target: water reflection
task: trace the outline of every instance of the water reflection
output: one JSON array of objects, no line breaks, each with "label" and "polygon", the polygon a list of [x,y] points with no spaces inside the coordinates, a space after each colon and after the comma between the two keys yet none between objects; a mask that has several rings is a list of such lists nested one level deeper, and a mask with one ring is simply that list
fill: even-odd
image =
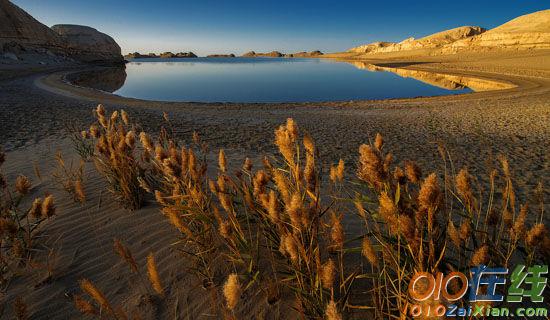
[{"label": "water reflection", "polygon": [[75,73],[67,76],[67,80],[71,83],[78,86],[87,87],[107,92],[112,93],[120,89],[126,81],[127,75],[125,66],[118,67],[108,67]]},{"label": "water reflection", "polygon": [[370,99],[405,98],[424,96],[435,96],[510,88],[511,84],[475,78],[449,75],[374,65],[362,62],[346,62],[323,59],[251,58],[197,58],[192,60],[152,59],[143,59],[135,60],[121,68],[103,68],[71,75],[68,80],[76,85],[89,87],[127,97],[149,100],[172,101],[221,102],[298,102],[363,100]]},{"label": "water reflection", "polygon": [[509,83],[492,80],[480,79],[480,78],[460,76],[422,71],[399,68],[378,66],[370,63],[353,61],[346,61],[356,67],[356,68],[373,72],[391,72],[405,78],[412,78],[437,87],[449,90],[460,90],[468,88],[477,92],[486,91],[507,89],[515,87],[515,85]]}]

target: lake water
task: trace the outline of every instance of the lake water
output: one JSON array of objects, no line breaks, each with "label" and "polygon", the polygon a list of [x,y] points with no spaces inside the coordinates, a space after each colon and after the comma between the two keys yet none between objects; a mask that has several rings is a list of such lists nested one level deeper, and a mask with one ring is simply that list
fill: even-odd
[{"label": "lake water", "polygon": [[136,59],[126,65],[126,78],[122,86],[113,92],[121,96],[151,100],[170,101],[221,102],[286,102],[331,101],[397,98],[446,95],[472,92],[469,88],[458,83],[440,85],[436,82],[416,79],[412,77],[403,77],[394,72],[389,72],[364,65],[321,59],[255,58],[207,58],[185,59]]}]

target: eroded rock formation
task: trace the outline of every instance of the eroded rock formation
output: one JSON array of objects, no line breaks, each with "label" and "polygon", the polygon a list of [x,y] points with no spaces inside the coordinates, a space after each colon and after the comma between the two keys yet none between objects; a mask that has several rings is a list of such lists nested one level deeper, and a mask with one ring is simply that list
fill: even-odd
[{"label": "eroded rock formation", "polygon": [[442,52],[454,52],[467,49],[476,50],[507,49],[550,49],[550,9],[521,16],[482,34],[457,41],[443,48]]},{"label": "eroded rock formation", "polygon": [[55,32],[35,19],[19,7],[6,0],[0,0],[0,49],[7,45],[15,47],[16,45],[28,47],[44,48],[58,50],[63,49],[63,44]]},{"label": "eroded rock formation", "polygon": [[81,61],[88,62],[103,62],[122,63],[123,59],[120,46],[115,42],[113,38],[90,27],[78,25],[56,25],[51,28],[63,39],[69,54],[69,55]]},{"label": "eroded rock formation", "polygon": [[414,50],[429,49],[428,54],[449,54],[464,50],[479,51],[510,49],[550,49],[550,9],[536,12],[518,17],[502,25],[488,31],[480,27],[465,26],[441,32],[419,39],[410,38],[398,43],[386,42],[376,42],[349,49],[348,52],[366,54],[397,52],[405,52]]},{"label": "eroded rock formation", "polygon": [[377,42],[353,48],[349,50],[350,52],[363,53],[381,53],[413,50],[422,49],[428,49],[439,48],[459,40],[483,33],[487,30],[480,27],[466,26],[461,27],[436,33],[419,39],[409,38],[398,43],[386,42]]},{"label": "eroded rock formation", "polygon": [[123,59],[118,44],[109,36],[90,27],[73,25],[60,25],[49,28],[35,19],[25,11],[8,0],[0,0],[0,52],[4,58],[12,60],[25,60],[29,62],[58,62],[73,61],[110,63],[122,63]]}]

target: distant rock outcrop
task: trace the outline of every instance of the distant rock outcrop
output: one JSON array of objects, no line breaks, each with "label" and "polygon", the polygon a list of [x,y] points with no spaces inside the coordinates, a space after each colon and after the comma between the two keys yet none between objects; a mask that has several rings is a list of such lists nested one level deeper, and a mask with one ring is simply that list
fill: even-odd
[{"label": "distant rock outcrop", "polygon": [[146,55],[144,55],[138,52],[133,52],[135,53],[130,53],[124,56],[125,59],[129,59],[146,58],[157,58],[160,56],[158,56],[154,53],[150,53]]},{"label": "distant rock outcrop", "polygon": [[160,58],[197,58],[197,56],[192,52],[180,52],[176,54],[175,54],[171,52],[164,52],[159,55]]},{"label": "distant rock outcrop", "polygon": [[242,57],[282,57],[285,55],[281,53],[282,52],[274,51],[267,53],[256,53],[255,51],[251,51],[242,55]]},{"label": "distant rock outcrop", "polygon": [[208,55],[207,58],[232,58],[236,57],[235,54],[211,54],[213,55]]},{"label": "distant rock outcrop", "polygon": [[242,55],[242,57],[254,57],[256,56],[256,52],[254,51],[250,51]]},{"label": "distant rock outcrop", "polygon": [[264,54],[264,56],[271,57],[281,57],[284,55],[280,52],[276,51],[274,51]]},{"label": "distant rock outcrop", "polygon": [[361,53],[369,53],[377,51],[381,48],[382,48],[395,45],[395,43],[389,42],[376,42],[364,45],[363,45],[349,49],[348,52]]},{"label": "distant rock outcrop", "polygon": [[318,50],[313,51],[309,52],[309,56],[316,56],[323,55],[324,53]]},{"label": "distant rock outcrop", "polygon": [[321,51],[317,50],[309,52],[302,51],[304,52],[299,52],[291,54],[290,53],[290,57],[314,57],[323,55],[323,53]]},{"label": "distant rock outcrop", "polygon": [[439,48],[459,40],[483,33],[487,30],[480,27],[466,26],[461,27],[436,33],[419,39],[409,38],[398,43],[386,42],[377,42],[353,48],[349,50],[350,52],[361,53],[381,53],[413,50],[422,49],[428,49]]},{"label": "distant rock outcrop", "polygon": [[197,54],[196,56],[193,52],[180,52],[175,55],[176,58],[197,58]]},{"label": "distant rock outcrop", "polygon": [[550,48],[550,9],[521,16],[514,19],[502,25],[476,36],[457,41],[443,48],[444,53],[457,51],[466,49],[477,50],[504,49],[546,49]]},{"label": "distant rock outcrop", "polygon": [[251,51],[246,53],[241,56],[244,57],[285,57],[289,58],[298,57],[313,57],[322,55],[324,54],[320,51],[316,50],[317,51],[305,52],[306,51],[289,54],[284,54],[278,51],[274,51],[267,53],[256,53],[255,51]]},{"label": "distant rock outcrop", "polygon": [[192,52],[180,52],[175,54],[171,52],[164,52],[158,55],[154,53],[149,53],[145,55],[142,54],[138,52],[133,52],[135,53],[130,53],[124,56],[124,58],[128,59],[151,58],[197,58],[197,56]]},{"label": "distant rock outcrop", "polygon": [[64,40],[70,55],[81,61],[88,62],[103,62],[122,63],[123,59],[120,46],[115,42],[113,38],[92,28],[87,26],[63,24],[61,25],[55,25],[51,28]]},{"label": "distant rock outcrop", "polygon": [[171,52],[164,52],[159,55],[160,58],[174,58],[175,56],[175,54]]}]

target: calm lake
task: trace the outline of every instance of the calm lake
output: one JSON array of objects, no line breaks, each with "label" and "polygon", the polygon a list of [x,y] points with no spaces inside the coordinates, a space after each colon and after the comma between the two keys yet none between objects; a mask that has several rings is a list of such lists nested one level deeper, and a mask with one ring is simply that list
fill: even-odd
[{"label": "calm lake", "polygon": [[171,101],[220,102],[292,102],[376,99],[447,95],[471,92],[470,88],[458,82],[436,76],[404,74],[390,68],[381,68],[362,63],[350,63],[321,59],[253,58],[205,58],[183,59],[153,59],[135,59],[126,65],[126,76],[121,87],[108,90],[120,96],[150,100]]}]

